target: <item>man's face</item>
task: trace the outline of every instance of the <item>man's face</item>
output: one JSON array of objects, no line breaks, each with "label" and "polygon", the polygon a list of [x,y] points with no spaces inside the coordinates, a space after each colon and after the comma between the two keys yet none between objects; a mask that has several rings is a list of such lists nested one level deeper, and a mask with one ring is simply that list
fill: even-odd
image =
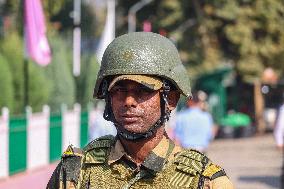
[{"label": "man's face", "polygon": [[131,132],[140,133],[144,133],[149,130],[150,127],[155,124],[158,119],[159,119],[161,115],[160,98],[159,91],[154,91],[136,82],[129,80],[123,80],[116,83],[114,87],[112,87],[110,91],[112,107],[113,113],[118,124],[123,128],[119,129],[124,129]]}]

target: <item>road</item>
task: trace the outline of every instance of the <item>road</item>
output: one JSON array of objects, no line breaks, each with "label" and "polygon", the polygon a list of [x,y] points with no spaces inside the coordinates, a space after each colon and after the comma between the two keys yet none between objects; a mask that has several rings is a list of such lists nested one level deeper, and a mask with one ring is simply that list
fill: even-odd
[{"label": "road", "polygon": [[[282,153],[276,150],[275,148],[272,134],[266,134],[268,135],[238,139],[219,139],[214,141],[211,145],[207,154],[215,163],[217,163],[223,167],[234,184],[236,189],[280,189],[280,178],[282,162]],[[19,187],[22,189],[39,189],[44,188],[56,165],[56,163],[37,170],[29,171],[12,176],[8,179],[0,180],[0,189],[18,189]]]},{"label": "road", "polygon": [[0,180],[0,189],[44,189],[53,171],[56,167],[57,163],[56,163],[49,165],[36,170],[28,171],[14,175],[6,179],[4,179]]},{"label": "road", "polygon": [[234,184],[236,189],[280,189],[280,178],[282,162],[282,153],[276,149],[272,134],[265,134],[267,135],[247,138],[237,139],[229,139],[215,140],[211,145],[207,154],[210,158],[212,160],[222,166],[226,171],[230,178]]}]

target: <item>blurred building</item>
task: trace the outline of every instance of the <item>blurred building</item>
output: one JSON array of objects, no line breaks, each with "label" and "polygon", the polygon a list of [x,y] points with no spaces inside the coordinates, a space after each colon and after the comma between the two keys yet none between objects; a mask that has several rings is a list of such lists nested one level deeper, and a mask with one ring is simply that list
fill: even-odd
[{"label": "blurred building", "polygon": [[204,90],[208,95],[208,109],[212,114],[215,122],[220,125],[223,118],[230,112],[238,112],[246,114],[251,118],[253,127],[251,132],[257,131],[261,132],[272,131],[274,127],[277,111],[282,101],[282,94],[284,91],[284,79],[279,79],[274,71],[270,68],[265,69],[259,82],[244,82],[240,76],[236,74],[232,68],[222,68],[210,73],[202,74],[196,81],[194,87],[197,90]]}]

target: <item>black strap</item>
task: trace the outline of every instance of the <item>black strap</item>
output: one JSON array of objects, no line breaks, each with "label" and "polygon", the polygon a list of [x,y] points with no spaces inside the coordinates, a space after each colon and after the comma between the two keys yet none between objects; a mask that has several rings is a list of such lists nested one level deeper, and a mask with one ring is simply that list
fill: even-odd
[{"label": "black strap", "polygon": [[130,132],[126,130],[122,131],[119,128],[119,126],[117,126],[118,135],[127,140],[141,140],[147,138],[151,136],[156,132],[157,128],[158,128],[164,124],[160,121],[162,120],[158,120],[147,132],[143,133],[136,133]]},{"label": "black strap", "polygon": [[[204,184],[205,176],[204,178],[203,174],[200,174],[200,176],[198,184],[198,188],[196,189],[202,189]],[[209,159],[205,156],[202,158],[202,173],[203,173],[205,169],[207,164],[208,164]]]},{"label": "black strap", "polygon": [[219,171],[212,175],[213,176],[209,179],[213,180],[217,178],[222,176],[226,176],[226,174],[224,170],[221,170]]},{"label": "black strap", "polygon": [[130,180],[126,185],[121,188],[123,189],[128,189],[136,182],[144,177],[148,174],[146,170],[142,169],[140,169],[142,170],[138,172],[135,177]]}]

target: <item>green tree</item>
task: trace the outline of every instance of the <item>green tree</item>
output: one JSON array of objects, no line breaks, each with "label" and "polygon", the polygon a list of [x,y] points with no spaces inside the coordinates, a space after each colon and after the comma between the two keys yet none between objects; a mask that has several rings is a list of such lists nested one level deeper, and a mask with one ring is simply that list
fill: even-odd
[{"label": "green tree", "polygon": [[28,90],[29,100],[29,104],[33,109],[34,113],[35,112],[41,111],[44,104],[47,104],[49,96],[50,96],[50,90],[51,82],[46,76],[44,72],[44,68],[36,64],[35,62],[29,61],[29,86]]},{"label": "green tree", "polygon": [[13,96],[14,104],[12,112],[18,113],[23,111],[24,101],[23,103],[24,95],[24,86],[23,65],[23,44],[21,39],[18,35],[18,34],[14,32],[9,35],[8,35],[1,41],[1,45],[0,47],[3,55],[7,61],[10,69],[12,73],[12,80],[14,92]]},{"label": "green tree", "polygon": [[99,65],[95,56],[86,54],[82,56],[81,65],[81,72],[80,76],[76,78],[76,96],[77,102],[79,102],[82,106],[82,108],[86,108],[88,104],[92,102],[93,96],[93,90],[95,85],[97,74],[99,69]]},{"label": "green tree", "polygon": [[13,91],[14,93],[12,82],[12,76],[7,60],[0,54],[0,92],[1,90],[0,97],[0,108],[4,107],[8,107],[10,110],[13,109]]},{"label": "green tree", "polygon": [[[150,20],[153,27],[152,31],[159,33],[162,29],[165,35],[173,40],[178,47],[182,60],[187,67],[189,72],[192,77],[196,77],[205,73],[210,72],[229,63],[233,64],[236,70],[242,77],[244,81],[250,82],[255,79],[259,78],[263,71],[267,67],[274,67],[283,78],[284,63],[283,65],[284,33],[284,17],[284,2],[280,0],[236,0],[228,1],[222,0],[204,1],[192,0],[194,1],[163,0],[165,1],[157,0],[151,3],[137,12],[137,31],[141,30],[143,21]],[[118,35],[126,32],[127,22],[126,18],[130,7],[139,1],[118,1],[119,12],[124,21],[123,24],[118,25]]]},{"label": "green tree", "polygon": [[214,23],[214,27],[212,29],[218,37],[221,49],[224,53],[224,57],[227,59],[233,60],[236,66],[237,71],[242,75],[244,80],[249,81],[259,78],[266,67],[273,67],[279,70],[279,74],[283,75],[283,59],[278,59],[284,54],[284,28],[282,27],[284,23],[284,2],[279,0],[243,1],[235,0],[233,1],[216,1],[215,4],[209,4],[205,10],[209,20]]},{"label": "green tree", "polygon": [[54,33],[50,38],[50,44],[52,48],[53,52],[52,62],[48,65],[45,71],[47,76],[51,82],[50,89],[51,93],[49,97],[48,102],[52,110],[59,111],[61,104],[65,104],[69,106],[73,105],[75,100],[75,87],[74,80],[71,73],[70,66],[70,59],[72,55],[71,49],[66,42],[66,40],[59,36]]},{"label": "green tree", "polygon": [[[23,41],[16,32],[14,32],[4,38],[1,42],[0,49],[3,55],[7,61],[12,74],[12,86],[14,91],[12,95],[14,104],[11,110],[12,113],[22,113],[24,110],[24,65]],[[43,68],[37,65],[33,62],[31,60],[28,64],[29,70],[28,76],[29,80],[29,86],[28,90],[29,100],[29,105],[33,107],[35,111],[40,110],[42,105],[46,103],[49,95],[49,83],[45,76],[43,72]]]},{"label": "green tree", "polygon": [[[66,0],[64,3],[56,13],[55,15],[55,11],[50,17],[50,22],[55,23],[60,26],[58,28],[60,32],[65,32],[72,31],[74,26],[73,20],[73,16],[70,16],[73,11],[74,7],[73,8],[74,4],[73,0]],[[98,26],[96,23],[96,16],[94,10],[92,10],[92,7],[87,5],[83,1],[81,5],[81,25],[80,25],[82,33],[82,36],[86,37],[86,36],[90,37],[94,36]]]}]

